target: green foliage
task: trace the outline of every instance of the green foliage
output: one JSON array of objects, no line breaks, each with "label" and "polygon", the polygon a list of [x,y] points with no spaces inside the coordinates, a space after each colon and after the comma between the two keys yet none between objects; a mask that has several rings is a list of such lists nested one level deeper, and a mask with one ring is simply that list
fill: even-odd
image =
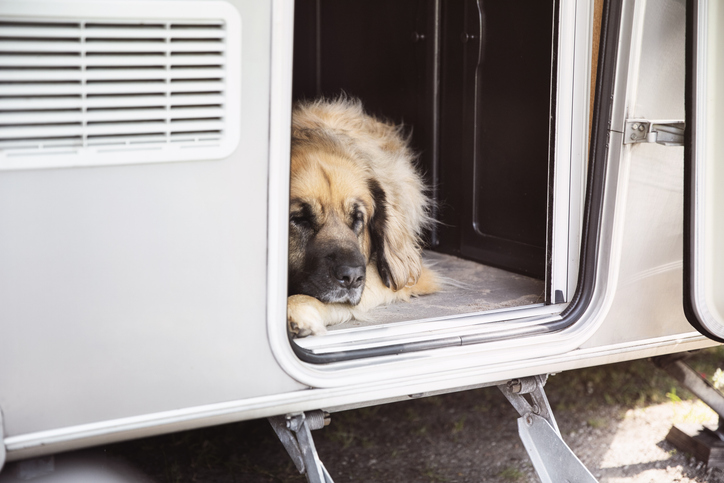
[{"label": "green foliage", "polygon": [[513,467],[507,467],[501,471],[498,476],[503,479],[507,481],[516,482],[522,480],[525,476],[525,474],[517,468]]},{"label": "green foliage", "polygon": [[347,449],[352,445],[356,438],[355,434],[351,431],[347,431],[341,426],[334,426],[332,430],[328,432],[328,438],[332,441],[336,442],[340,445],[342,449]]},{"label": "green foliage", "polygon": [[[609,406],[620,405],[626,407],[639,407],[652,403],[659,403],[669,401],[674,397],[684,400],[692,399],[693,395],[684,389],[672,390],[672,383],[678,384],[663,371],[657,368],[648,360],[637,360],[602,366],[592,367],[566,372],[550,378],[546,386],[546,392],[555,410],[578,409],[590,409],[604,401]],[[724,375],[721,371],[717,372],[718,367],[724,363],[724,345],[696,352],[687,361],[694,369],[705,376],[712,377],[724,385]]]},{"label": "green foliage", "polygon": [[587,420],[587,424],[592,428],[596,429],[604,427],[606,424],[606,419],[602,418],[592,417]]},{"label": "green foliage", "polygon": [[677,395],[676,391],[676,387],[672,386],[670,391],[666,393],[666,396],[671,402],[676,403],[680,402],[683,400]]},{"label": "green foliage", "polygon": [[452,433],[456,434],[462,431],[464,428],[465,421],[466,417],[462,416],[461,418],[454,422]]},{"label": "green foliage", "polygon": [[428,465],[421,471],[422,476],[426,478],[428,482],[443,483],[449,481],[448,478],[443,475],[435,468]]},{"label": "green foliage", "polygon": [[406,419],[411,422],[416,422],[420,420],[420,415],[416,408],[411,406],[407,408],[406,409]]}]

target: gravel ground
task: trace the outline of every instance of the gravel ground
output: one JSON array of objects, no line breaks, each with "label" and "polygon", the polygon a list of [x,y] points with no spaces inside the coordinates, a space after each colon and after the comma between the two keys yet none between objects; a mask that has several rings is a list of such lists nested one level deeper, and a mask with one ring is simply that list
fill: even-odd
[{"label": "gravel ground", "polygon": [[[481,389],[395,403],[333,414],[331,425],[313,433],[319,453],[335,482],[539,482],[517,434],[517,413],[496,388]],[[724,482],[724,471],[708,468],[664,441],[666,434],[674,423],[695,423],[716,425],[717,415],[646,360],[619,364],[563,373],[550,378],[546,390],[564,439],[600,482],[619,483],[680,482]],[[154,482],[209,482],[230,483],[305,482],[305,478],[299,475],[266,421],[256,420],[110,445],[95,451],[110,463],[125,462]],[[691,362],[696,369],[711,376],[724,358],[722,347],[699,352]],[[0,477],[11,472],[14,465],[9,465]]]},{"label": "gravel ground", "polygon": [[[569,422],[565,424],[566,440],[582,461],[601,482],[617,483],[686,482],[724,482],[724,474],[719,470],[708,470],[704,464],[685,454],[678,451],[664,439],[673,423],[696,421],[716,427],[717,415],[699,401],[683,401],[657,404],[635,409],[622,410],[618,407],[599,412],[586,421],[578,421],[579,429]],[[538,481],[534,478],[527,481]]]}]

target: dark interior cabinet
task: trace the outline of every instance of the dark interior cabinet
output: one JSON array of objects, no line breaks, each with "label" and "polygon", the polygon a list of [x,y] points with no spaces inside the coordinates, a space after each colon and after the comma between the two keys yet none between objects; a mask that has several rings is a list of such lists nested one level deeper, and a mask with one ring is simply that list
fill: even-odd
[{"label": "dark interior cabinet", "polygon": [[295,5],[293,95],[295,99],[336,96],[343,92],[361,99],[369,113],[406,125],[412,134],[412,142],[436,203],[435,218],[440,222],[429,236],[429,248],[542,279],[546,276],[550,183],[553,167],[550,157],[555,95],[555,1],[534,0],[496,1],[472,0],[298,0]]}]

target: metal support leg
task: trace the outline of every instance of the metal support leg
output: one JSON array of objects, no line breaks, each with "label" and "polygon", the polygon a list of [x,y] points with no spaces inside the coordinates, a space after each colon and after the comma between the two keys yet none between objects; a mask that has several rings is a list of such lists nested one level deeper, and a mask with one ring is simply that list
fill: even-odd
[{"label": "metal support leg", "polygon": [[[543,388],[547,379],[547,374],[525,378],[512,380],[498,387],[521,416],[518,420],[519,435],[539,477],[543,483],[595,483],[596,480],[565,443],[562,438]],[[524,394],[530,394],[531,402],[524,398]]]},{"label": "metal support leg", "polygon": [[305,474],[309,483],[333,483],[332,479],[318,456],[310,430],[320,429],[329,423],[329,415],[321,411],[311,411],[304,413],[293,414],[268,418],[271,425],[301,474]]}]

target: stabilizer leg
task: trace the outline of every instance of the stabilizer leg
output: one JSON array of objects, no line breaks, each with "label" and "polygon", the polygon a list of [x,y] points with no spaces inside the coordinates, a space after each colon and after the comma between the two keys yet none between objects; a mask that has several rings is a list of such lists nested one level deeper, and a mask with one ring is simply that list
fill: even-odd
[{"label": "stabilizer leg", "polygon": [[[524,378],[511,380],[504,384],[497,386],[521,416],[518,420],[519,435],[539,477],[543,483],[595,483],[596,480],[565,443],[562,438],[543,388],[547,378],[547,374]],[[525,394],[530,395],[531,401],[524,398]]]},{"label": "stabilizer leg", "polygon": [[268,418],[271,425],[301,474],[305,474],[309,483],[333,483],[332,479],[318,456],[310,430],[320,429],[328,424],[330,420],[328,414],[322,411],[310,411],[305,413],[289,414],[285,416],[279,416]]}]

